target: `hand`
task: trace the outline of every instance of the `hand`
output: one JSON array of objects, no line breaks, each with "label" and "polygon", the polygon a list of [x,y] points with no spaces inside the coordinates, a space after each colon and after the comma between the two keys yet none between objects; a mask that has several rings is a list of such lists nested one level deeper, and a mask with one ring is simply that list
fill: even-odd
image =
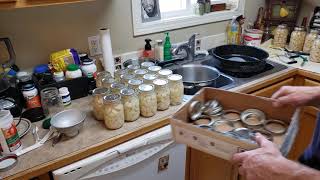
[{"label": "hand", "polygon": [[320,87],[304,87],[284,86],[281,88],[276,93],[275,92],[271,98],[275,100],[273,104],[275,107],[279,107],[287,105],[291,105],[296,107],[303,106],[316,106],[320,105]]},{"label": "hand", "polygon": [[291,179],[293,173],[289,168],[292,162],[284,158],[281,154],[276,145],[269,141],[264,137],[260,134],[256,134],[256,140],[260,147],[258,149],[237,154],[233,155],[232,162],[235,164],[240,165],[239,170],[239,174],[243,176],[248,180],[284,180]]}]

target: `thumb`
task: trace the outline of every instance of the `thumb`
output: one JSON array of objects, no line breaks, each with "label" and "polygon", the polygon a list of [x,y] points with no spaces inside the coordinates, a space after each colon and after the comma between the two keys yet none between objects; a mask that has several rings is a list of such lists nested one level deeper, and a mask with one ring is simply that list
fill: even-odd
[{"label": "thumb", "polygon": [[272,144],[269,140],[259,133],[257,133],[255,137],[255,139],[257,143],[260,147],[269,147],[270,145],[271,144]]}]

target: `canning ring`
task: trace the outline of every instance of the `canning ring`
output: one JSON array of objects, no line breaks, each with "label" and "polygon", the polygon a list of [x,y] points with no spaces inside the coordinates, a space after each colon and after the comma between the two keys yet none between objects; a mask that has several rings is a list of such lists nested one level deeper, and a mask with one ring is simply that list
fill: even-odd
[{"label": "canning ring", "polygon": [[[242,112],[240,118],[245,127],[253,129],[255,129],[259,128],[264,125],[266,117],[264,113],[261,111],[257,109],[249,109]],[[250,118],[254,118],[259,121],[256,123],[251,123],[249,122]]]},{"label": "canning ring", "polygon": [[[212,125],[212,130],[216,132],[223,133],[227,133],[233,131],[235,128],[233,123],[229,121],[223,120],[217,120],[219,121],[215,121]],[[220,131],[218,130],[218,126],[223,125],[221,124],[225,124],[233,129],[230,130],[228,131]]]},{"label": "canning ring", "polygon": [[[230,109],[231,110],[224,110],[222,115],[222,119],[227,120],[232,122],[236,122],[241,120],[241,113],[239,111]],[[229,114],[236,114],[239,116],[236,118],[228,118],[227,115]]]},{"label": "canning ring", "polygon": [[272,133],[269,132],[269,131],[261,129],[257,129],[252,131],[254,132],[252,133],[259,133],[265,137],[270,141],[273,142],[273,138],[274,140]]},{"label": "canning ring", "polygon": [[[193,123],[198,126],[201,125],[207,125],[212,126],[212,124],[214,121],[210,116],[202,115],[200,116],[195,120],[194,119]],[[197,121],[201,119],[205,119],[210,121],[209,122],[208,124],[196,124]]]},{"label": "canning ring", "polygon": [[[264,129],[271,133],[275,135],[279,135],[284,134],[287,130],[287,124],[285,122],[278,120],[267,120],[269,121],[265,121],[264,125]],[[268,127],[269,124],[273,124],[271,123],[276,124],[277,124],[283,127],[283,128],[279,130],[275,130]]]}]

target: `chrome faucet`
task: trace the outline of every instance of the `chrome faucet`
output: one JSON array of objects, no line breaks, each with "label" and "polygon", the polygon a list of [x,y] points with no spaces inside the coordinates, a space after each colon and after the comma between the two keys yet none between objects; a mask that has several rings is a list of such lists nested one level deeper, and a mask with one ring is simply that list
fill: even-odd
[{"label": "chrome faucet", "polygon": [[179,45],[172,50],[172,54],[175,56],[177,55],[181,55],[182,52],[185,51],[184,54],[185,57],[183,57],[193,61],[195,57],[195,50],[196,36],[200,34],[198,33],[194,33],[189,39],[187,43],[184,43]]}]

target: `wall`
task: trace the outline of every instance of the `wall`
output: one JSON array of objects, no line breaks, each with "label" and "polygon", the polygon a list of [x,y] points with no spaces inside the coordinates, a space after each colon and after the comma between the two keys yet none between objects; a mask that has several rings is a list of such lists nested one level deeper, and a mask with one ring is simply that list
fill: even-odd
[{"label": "wall", "polygon": [[308,17],[308,20],[309,22],[313,14],[314,10],[314,9],[316,6],[320,6],[320,1],[318,0],[303,0],[301,4],[303,5],[300,8],[300,10],[297,24],[299,25],[301,24],[304,17]]},{"label": "wall", "polygon": [[[118,54],[136,50],[144,46],[144,38],[148,37],[152,39],[156,39],[163,38],[163,33],[159,33],[140,37],[133,37],[131,10],[131,0],[98,0],[93,2],[45,7],[41,7],[3,11],[0,12],[0,37],[10,37],[17,55],[17,64],[23,68],[29,68],[37,64],[47,62],[50,53],[56,51],[67,48],[73,47],[83,52],[88,52],[87,37],[97,34],[100,27],[108,27],[111,29],[113,50],[114,54]],[[185,41],[192,33],[197,32],[203,36],[224,33],[227,22],[225,21],[176,30],[171,33],[172,41],[177,42]],[[245,16],[252,22],[255,20],[259,6],[264,6],[264,0],[246,0]]]}]

